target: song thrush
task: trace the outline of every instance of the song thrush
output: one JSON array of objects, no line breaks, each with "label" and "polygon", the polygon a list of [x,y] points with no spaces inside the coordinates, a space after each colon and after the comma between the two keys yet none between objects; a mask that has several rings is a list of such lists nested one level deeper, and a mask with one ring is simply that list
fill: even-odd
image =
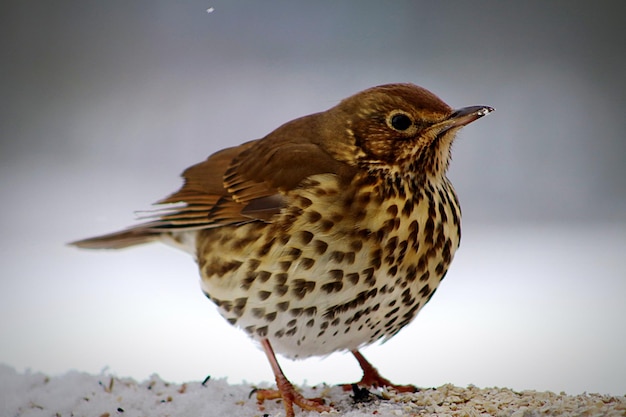
[{"label": "song thrush", "polygon": [[[429,300],[447,271],[459,243],[461,213],[455,191],[446,176],[452,143],[459,128],[495,110],[488,106],[475,106],[454,110],[429,91],[411,84],[390,84],[371,88],[345,99],[331,109],[288,122],[263,138],[219,151],[185,171],[182,189],[157,203],[162,207],[148,222],[125,230],[72,243],[83,248],[120,248],[158,240],[171,243],[191,253],[199,263],[202,290],[228,322],[242,329],[263,347],[275,375],[279,391],[259,391],[258,400],[282,397],[287,416],[294,416],[293,403],[307,410],[330,410],[317,399],[307,399],[297,392],[281,371],[273,351],[291,358],[303,358],[350,349],[365,372],[361,384],[377,386],[392,384],[377,373],[357,349],[394,335],[412,320]],[[393,386],[401,390],[411,390],[413,386]]]}]

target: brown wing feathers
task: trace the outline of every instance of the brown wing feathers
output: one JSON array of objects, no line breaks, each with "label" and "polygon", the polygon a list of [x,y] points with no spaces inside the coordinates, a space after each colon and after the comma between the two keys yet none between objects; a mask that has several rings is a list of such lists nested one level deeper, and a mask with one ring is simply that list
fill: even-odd
[{"label": "brown wing feathers", "polygon": [[[157,202],[157,209],[142,219],[151,221],[119,232],[74,242],[76,246],[88,248],[120,248],[156,240],[164,231],[203,229],[257,220],[268,221],[286,204],[285,194],[296,187],[306,178],[315,174],[330,173],[347,179],[354,174],[354,168],[346,163],[333,158],[320,144],[317,130],[303,128],[302,119],[297,119],[278,129],[263,139],[248,142],[236,147],[228,148],[211,155],[208,159],[185,170],[183,174],[184,184],[180,190]],[[296,136],[284,135],[283,127],[291,125],[289,131]]]},{"label": "brown wing feathers", "polygon": [[151,221],[117,232],[70,243],[73,245],[85,248],[107,248],[116,249],[157,240],[162,232],[169,230],[184,229],[202,229],[251,220],[240,213],[245,206],[234,201],[231,195],[224,186],[224,173],[237,155],[255,142],[249,142],[236,147],[228,148],[211,155],[208,159],[185,170],[183,174],[184,183],[181,189],[156,203],[158,208],[142,219]]}]

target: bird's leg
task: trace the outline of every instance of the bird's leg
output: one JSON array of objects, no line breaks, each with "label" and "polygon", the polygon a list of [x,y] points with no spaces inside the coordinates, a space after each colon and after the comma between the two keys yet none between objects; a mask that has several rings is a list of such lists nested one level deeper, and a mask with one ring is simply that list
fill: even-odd
[{"label": "bird's leg", "polygon": [[302,396],[293,386],[285,376],[278,363],[273,350],[268,339],[262,339],[261,344],[267,356],[275,376],[278,390],[257,390],[256,393],[258,406],[262,409],[262,405],[265,400],[276,399],[282,398],[286,413],[286,417],[294,417],[294,412],[293,403],[305,410],[321,412],[327,411],[331,411],[330,407],[323,404],[324,400],[320,398],[315,398],[309,399]]},{"label": "bird's leg", "polygon": [[[412,385],[396,385],[392,383],[387,379],[381,376],[376,368],[366,360],[364,356],[357,350],[351,350],[351,352],[356,358],[364,373],[362,379],[356,384],[365,387],[389,387],[394,389],[399,392],[417,392],[418,388]],[[352,383],[343,385],[344,390],[348,391],[352,389]]]}]

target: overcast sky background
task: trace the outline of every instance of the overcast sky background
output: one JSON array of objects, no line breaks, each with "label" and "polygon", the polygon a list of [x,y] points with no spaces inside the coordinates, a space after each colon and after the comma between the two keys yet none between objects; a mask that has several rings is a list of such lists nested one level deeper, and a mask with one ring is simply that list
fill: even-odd
[{"label": "overcast sky background", "polygon": [[[415,322],[386,344],[363,351],[392,381],[428,386],[447,383],[578,392],[626,393],[626,302],[626,125],[626,55],[621,2],[530,1],[360,2],[144,1],[6,1],[0,13],[0,232],[0,361],[18,368],[61,374],[71,368],[95,373],[107,366],[120,375],[142,379],[154,372],[173,382],[227,376],[231,382],[272,380],[271,371],[262,353],[239,331],[226,324],[199,291],[196,265],[184,254],[156,245],[118,252],[89,252],[63,246],[67,241],[120,229],[134,222],[133,211],[145,209],[180,186],[179,172],[219,149],[262,136],[295,117],[327,109],[345,97],[370,86],[392,82],[412,82],[430,89],[453,107],[483,104],[498,110],[462,131],[454,147],[450,173],[464,209],[463,242],[446,280]],[[295,383],[347,382],[360,377],[355,360],[339,353],[321,361],[281,362]]]}]

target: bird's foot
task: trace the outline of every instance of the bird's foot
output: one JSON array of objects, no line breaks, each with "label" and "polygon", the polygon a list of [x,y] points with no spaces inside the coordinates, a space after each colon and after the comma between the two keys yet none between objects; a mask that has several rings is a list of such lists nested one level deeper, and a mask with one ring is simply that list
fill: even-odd
[{"label": "bird's foot", "polygon": [[272,347],[268,339],[262,339],[261,344],[267,356],[275,376],[278,390],[257,390],[256,392],[258,405],[260,410],[264,409],[263,404],[265,400],[276,399],[282,399],[286,412],[286,417],[295,417],[294,408],[294,403],[304,410],[322,412],[328,412],[332,410],[331,407],[324,405],[324,400],[320,398],[314,398],[310,399],[306,398],[296,391],[294,387],[285,376],[280,367],[277,361]]},{"label": "bird's foot", "polygon": [[[391,383],[388,379],[384,378],[377,373],[374,375],[364,375],[362,379],[358,382],[356,384],[361,387],[366,387],[380,388],[384,387],[389,388],[401,393],[411,393],[419,391],[419,388],[413,385],[399,385]],[[343,384],[341,385],[344,391],[353,391],[353,387],[355,384]]]},{"label": "bird's foot", "polygon": [[[417,392],[419,389],[413,385],[397,385],[392,383],[387,379],[381,376],[377,369],[367,361],[363,355],[358,350],[351,351],[359,363],[364,373],[362,378],[356,385],[364,387],[375,387],[373,388],[386,387],[391,388],[398,392]],[[344,391],[351,391],[354,384],[342,384]]]},{"label": "bird's foot", "polygon": [[321,398],[306,398],[296,390],[290,382],[285,378],[277,378],[277,390],[264,389],[256,390],[257,403],[261,411],[265,410],[263,404],[265,400],[282,399],[286,412],[286,417],[294,417],[294,404],[298,405],[301,409],[309,411],[326,412],[331,411],[331,407],[324,405],[324,400]]}]

